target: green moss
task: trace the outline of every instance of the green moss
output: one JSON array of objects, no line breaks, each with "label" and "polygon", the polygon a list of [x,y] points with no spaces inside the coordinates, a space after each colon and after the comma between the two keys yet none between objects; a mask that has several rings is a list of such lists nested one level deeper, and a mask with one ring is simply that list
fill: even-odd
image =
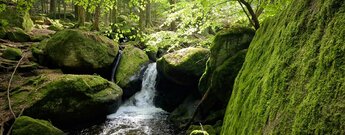
[{"label": "green moss", "polygon": [[41,65],[46,65],[52,67],[57,67],[61,68],[65,71],[68,71],[74,73],[81,72],[86,73],[93,73],[106,68],[109,68],[113,61],[117,53],[118,49],[118,45],[114,42],[107,38],[93,33],[78,30],[74,30],[68,29],[69,30],[64,30],[57,33],[51,38],[47,41],[44,41],[37,46],[43,45],[40,47],[34,47],[33,51],[38,52],[35,54],[40,54],[41,50],[42,50],[45,57],[43,61],[39,61]]},{"label": "green moss", "polygon": [[345,1],[333,0],[294,0],[291,5],[280,14],[273,18],[266,21],[258,31],[248,51],[245,62],[239,74],[236,79],[232,95],[230,99],[223,125],[222,134],[341,134],[345,132],[345,125],[343,121],[345,120],[345,86],[345,51],[344,47],[345,27]]},{"label": "green moss", "polygon": [[162,73],[165,77],[178,84],[183,85],[194,85],[203,73],[205,69],[205,64],[207,60],[209,57],[209,53],[210,53],[208,49],[200,48],[190,48],[192,47],[188,48],[182,49],[172,53],[167,54],[160,58],[157,62],[157,67],[158,71]]},{"label": "green moss", "polygon": [[0,56],[6,59],[13,60],[19,60],[21,58],[22,52],[20,49],[16,48],[7,47],[4,51],[2,55]]},{"label": "green moss", "polygon": [[26,42],[31,41],[31,39],[30,35],[28,35],[25,31],[20,28],[15,27],[15,28],[12,29],[7,31],[6,34],[6,36],[5,37],[10,40],[16,42]]},{"label": "green moss", "polygon": [[188,135],[209,135],[206,131],[198,130],[194,130]]},{"label": "green moss", "polygon": [[33,27],[33,21],[32,21],[28,12],[20,11],[14,6],[6,6],[6,9],[2,12],[0,14],[0,20],[2,19],[7,21],[8,23],[8,27],[17,27],[21,28],[27,32],[31,31]]},{"label": "green moss", "polygon": [[115,79],[116,83],[121,87],[128,87],[129,82],[130,84],[131,77],[140,73],[140,69],[145,65],[143,64],[147,64],[149,61],[148,57],[145,52],[131,45],[127,45],[123,52],[118,68],[116,72]]},{"label": "green moss", "polygon": [[12,132],[13,135],[39,135],[62,135],[65,133],[59,129],[55,127],[50,123],[48,121],[35,119],[26,116],[22,116],[18,118],[17,118],[14,124]]},{"label": "green moss", "polygon": [[203,125],[203,131],[202,128],[199,126],[201,125],[191,125],[186,132],[187,135],[189,134],[192,135],[216,135],[216,132],[211,125]]}]

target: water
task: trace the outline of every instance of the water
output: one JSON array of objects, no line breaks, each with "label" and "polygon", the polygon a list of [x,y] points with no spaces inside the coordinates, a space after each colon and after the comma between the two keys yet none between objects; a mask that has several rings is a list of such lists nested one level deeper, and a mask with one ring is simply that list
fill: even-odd
[{"label": "water", "polygon": [[153,101],[155,94],[155,88],[157,72],[156,67],[156,63],[151,63],[153,64],[149,64],[144,74],[141,91],[137,93],[120,106],[116,113],[107,115],[108,121],[102,125],[98,125],[88,129],[83,130],[81,134],[87,134],[112,135],[174,135],[178,133],[174,130],[173,125],[167,121],[168,113],[160,108],[154,107]]}]

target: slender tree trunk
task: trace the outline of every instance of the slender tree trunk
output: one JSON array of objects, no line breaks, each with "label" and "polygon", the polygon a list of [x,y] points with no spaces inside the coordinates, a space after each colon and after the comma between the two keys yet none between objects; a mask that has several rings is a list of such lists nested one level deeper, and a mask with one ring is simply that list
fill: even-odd
[{"label": "slender tree trunk", "polygon": [[64,19],[66,19],[66,14],[67,8],[67,4],[65,0],[63,0],[63,9],[64,7],[63,13],[64,15]]},{"label": "slender tree trunk", "polygon": [[78,16],[78,26],[84,26],[85,24],[85,9],[83,7],[79,6],[77,6]]},{"label": "slender tree trunk", "polygon": [[53,14],[54,18],[55,17],[56,9],[56,0],[50,0],[50,13]]},{"label": "slender tree trunk", "polygon": [[61,15],[60,17],[61,13],[61,0],[57,0],[58,13],[58,17],[61,18]]},{"label": "slender tree trunk", "polygon": [[94,17],[93,26],[93,30],[99,31],[100,30],[99,27],[100,16],[101,8],[103,1],[103,0],[98,4],[98,5],[95,10]]},{"label": "slender tree trunk", "polygon": [[[176,22],[174,21],[173,20],[170,24],[170,29],[171,31],[175,31],[177,26],[176,27]],[[175,0],[169,0],[169,4],[170,2],[171,9],[175,7],[172,7],[175,5],[177,1]]]},{"label": "slender tree trunk", "polygon": [[146,6],[146,12],[145,10],[146,14],[146,27],[150,27],[153,26],[152,22],[151,7],[151,0],[145,0],[147,1]]}]

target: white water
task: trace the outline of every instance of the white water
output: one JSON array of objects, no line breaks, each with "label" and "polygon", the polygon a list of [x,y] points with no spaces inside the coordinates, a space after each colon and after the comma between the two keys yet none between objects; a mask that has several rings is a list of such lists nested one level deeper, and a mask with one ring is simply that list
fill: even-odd
[{"label": "white water", "polygon": [[116,113],[106,116],[110,120],[105,123],[97,134],[104,135],[161,135],[165,135],[174,134],[172,126],[168,123],[166,119],[167,119],[168,113],[160,108],[154,107],[153,101],[155,94],[155,88],[157,73],[156,67],[156,63],[148,64],[148,67],[144,74],[141,91],[137,93],[132,97],[126,101],[123,105],[120,106]]}]

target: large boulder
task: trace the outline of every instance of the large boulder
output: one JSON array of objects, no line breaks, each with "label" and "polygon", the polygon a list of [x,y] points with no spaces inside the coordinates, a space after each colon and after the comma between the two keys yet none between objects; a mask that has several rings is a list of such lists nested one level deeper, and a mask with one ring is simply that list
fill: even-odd
[{"label": "large boulder", "polygon": [[127,45],[123,51],[122,54],[121,59],[118,66],[115,77],[115,81],[124,91],[124,97],[129,97],[134,94],[141,89],[142,75],[143,67],[145,67],[145,65],[149,63],[149,61],[148,57],[144,51],[131,45]]},{"label": "large boulder", "polygon": [[11,93],[12,105],[14,110],[19,110],[22,108],[26,108],[23,114],[35,118],[50,120],[53,124],[60,128],[67,128],[90,125],[93,123],[101,121],[105,119],[106,115],[114,111],[119,105],[121,101],[122,89],[115,84],[106,80],[99,76],[91,75],[43,75],[30,80],[25,84],[17,88]]},{"label": "large boulder", "polygon": [[257,32],[250,46],[243,66],[236,79],[223,123],[222,134],[344,134],[345,124],[343,121],[345,118],[344,107],[345,97],[345,48],[345,1],[341,0],[293,0],[291,4],[274,17],[266,21]]},{"label": "large boulder", "polygon": [[53,37],[46,41],[42,41],[41,44],[36,45],[32,48],[33,54],[40,64],[45,65],[49,67],[56,68],[60,68],[66,73],[83,73],[90,74],[97,73],[102,75],[107,73],[117,54],[119,49],[118,45],[114,42],[106,37],[89,32],[77,30],[68,29],[56,33]]},{"label": "large boulder", "polygon": [[21,116],[16,119],[13,125],[13,127],[12,134],[15,135],[53,135],[62,135],[65,133],[59,129],[55,127],[50,123],[49,122],[44,120],[34,119],[30,117],[26,116]]},{"label": "large boulder", "polygon": [[206,62],[209,57],[210,52],[208,49],[200,48],[193,48],[192,47],[188,48],[182,49],[172,53],[167,54],[160,58],[157,62],[157,70],[165,77],[177,84],[182,85],[186,85],[188,86],[196,84],[203,73],[205,69],[206,65]]},{"label": "large boulder", "polygon": [[155,104],[160,107],[167,111],[171,112],[172,111],[185,100],[188,95],[191,95],[195,97],[200,97],[197,86],[199,79],[204,71],[206,66],[206,62],[209,56],[210,52],[208,49],[200,48],[193,48],[192,47],[188,48],[182,49],[172,53],[167,54],[160,58],[157,62],[158,77],[157,78],[157,95],[155,99]]},{"label": "large boulder", "polygon": [[[215,38],[210,50],[211,50],[211,55],[207,63],[206,70],[200,80],[199,85],[199,91],[202,93],[206,93],[207,90],[209,90],[208,95],[204,100],[200,108],[200,115],[202,120],[209,115],[219,110],[225,110],[227,104],[231,94],[234,81],[244,62],[247,50],[255,34],[255,30],[245,27],[233,26],[231,29],[219,32]],[[223,115],[219,115],[218,120],[223,119]],[[217,120],[213,121],[216,122]]]},{"label": "large boulder", "polygon": [[17,9],[19,8],[15,6],[11,6],[7,5],[4,11],[0,12],[0,20],[4,20],[2,21],[7,23],[5,24],[0,24],[1,25],[5,25],[9,27],[17,27],[21,28],[27,32],[31,31],[34,25],[32,19],[31,21],[30,15],[28,11],[24,10],[27,7],[20,7],[24,9]]}]

